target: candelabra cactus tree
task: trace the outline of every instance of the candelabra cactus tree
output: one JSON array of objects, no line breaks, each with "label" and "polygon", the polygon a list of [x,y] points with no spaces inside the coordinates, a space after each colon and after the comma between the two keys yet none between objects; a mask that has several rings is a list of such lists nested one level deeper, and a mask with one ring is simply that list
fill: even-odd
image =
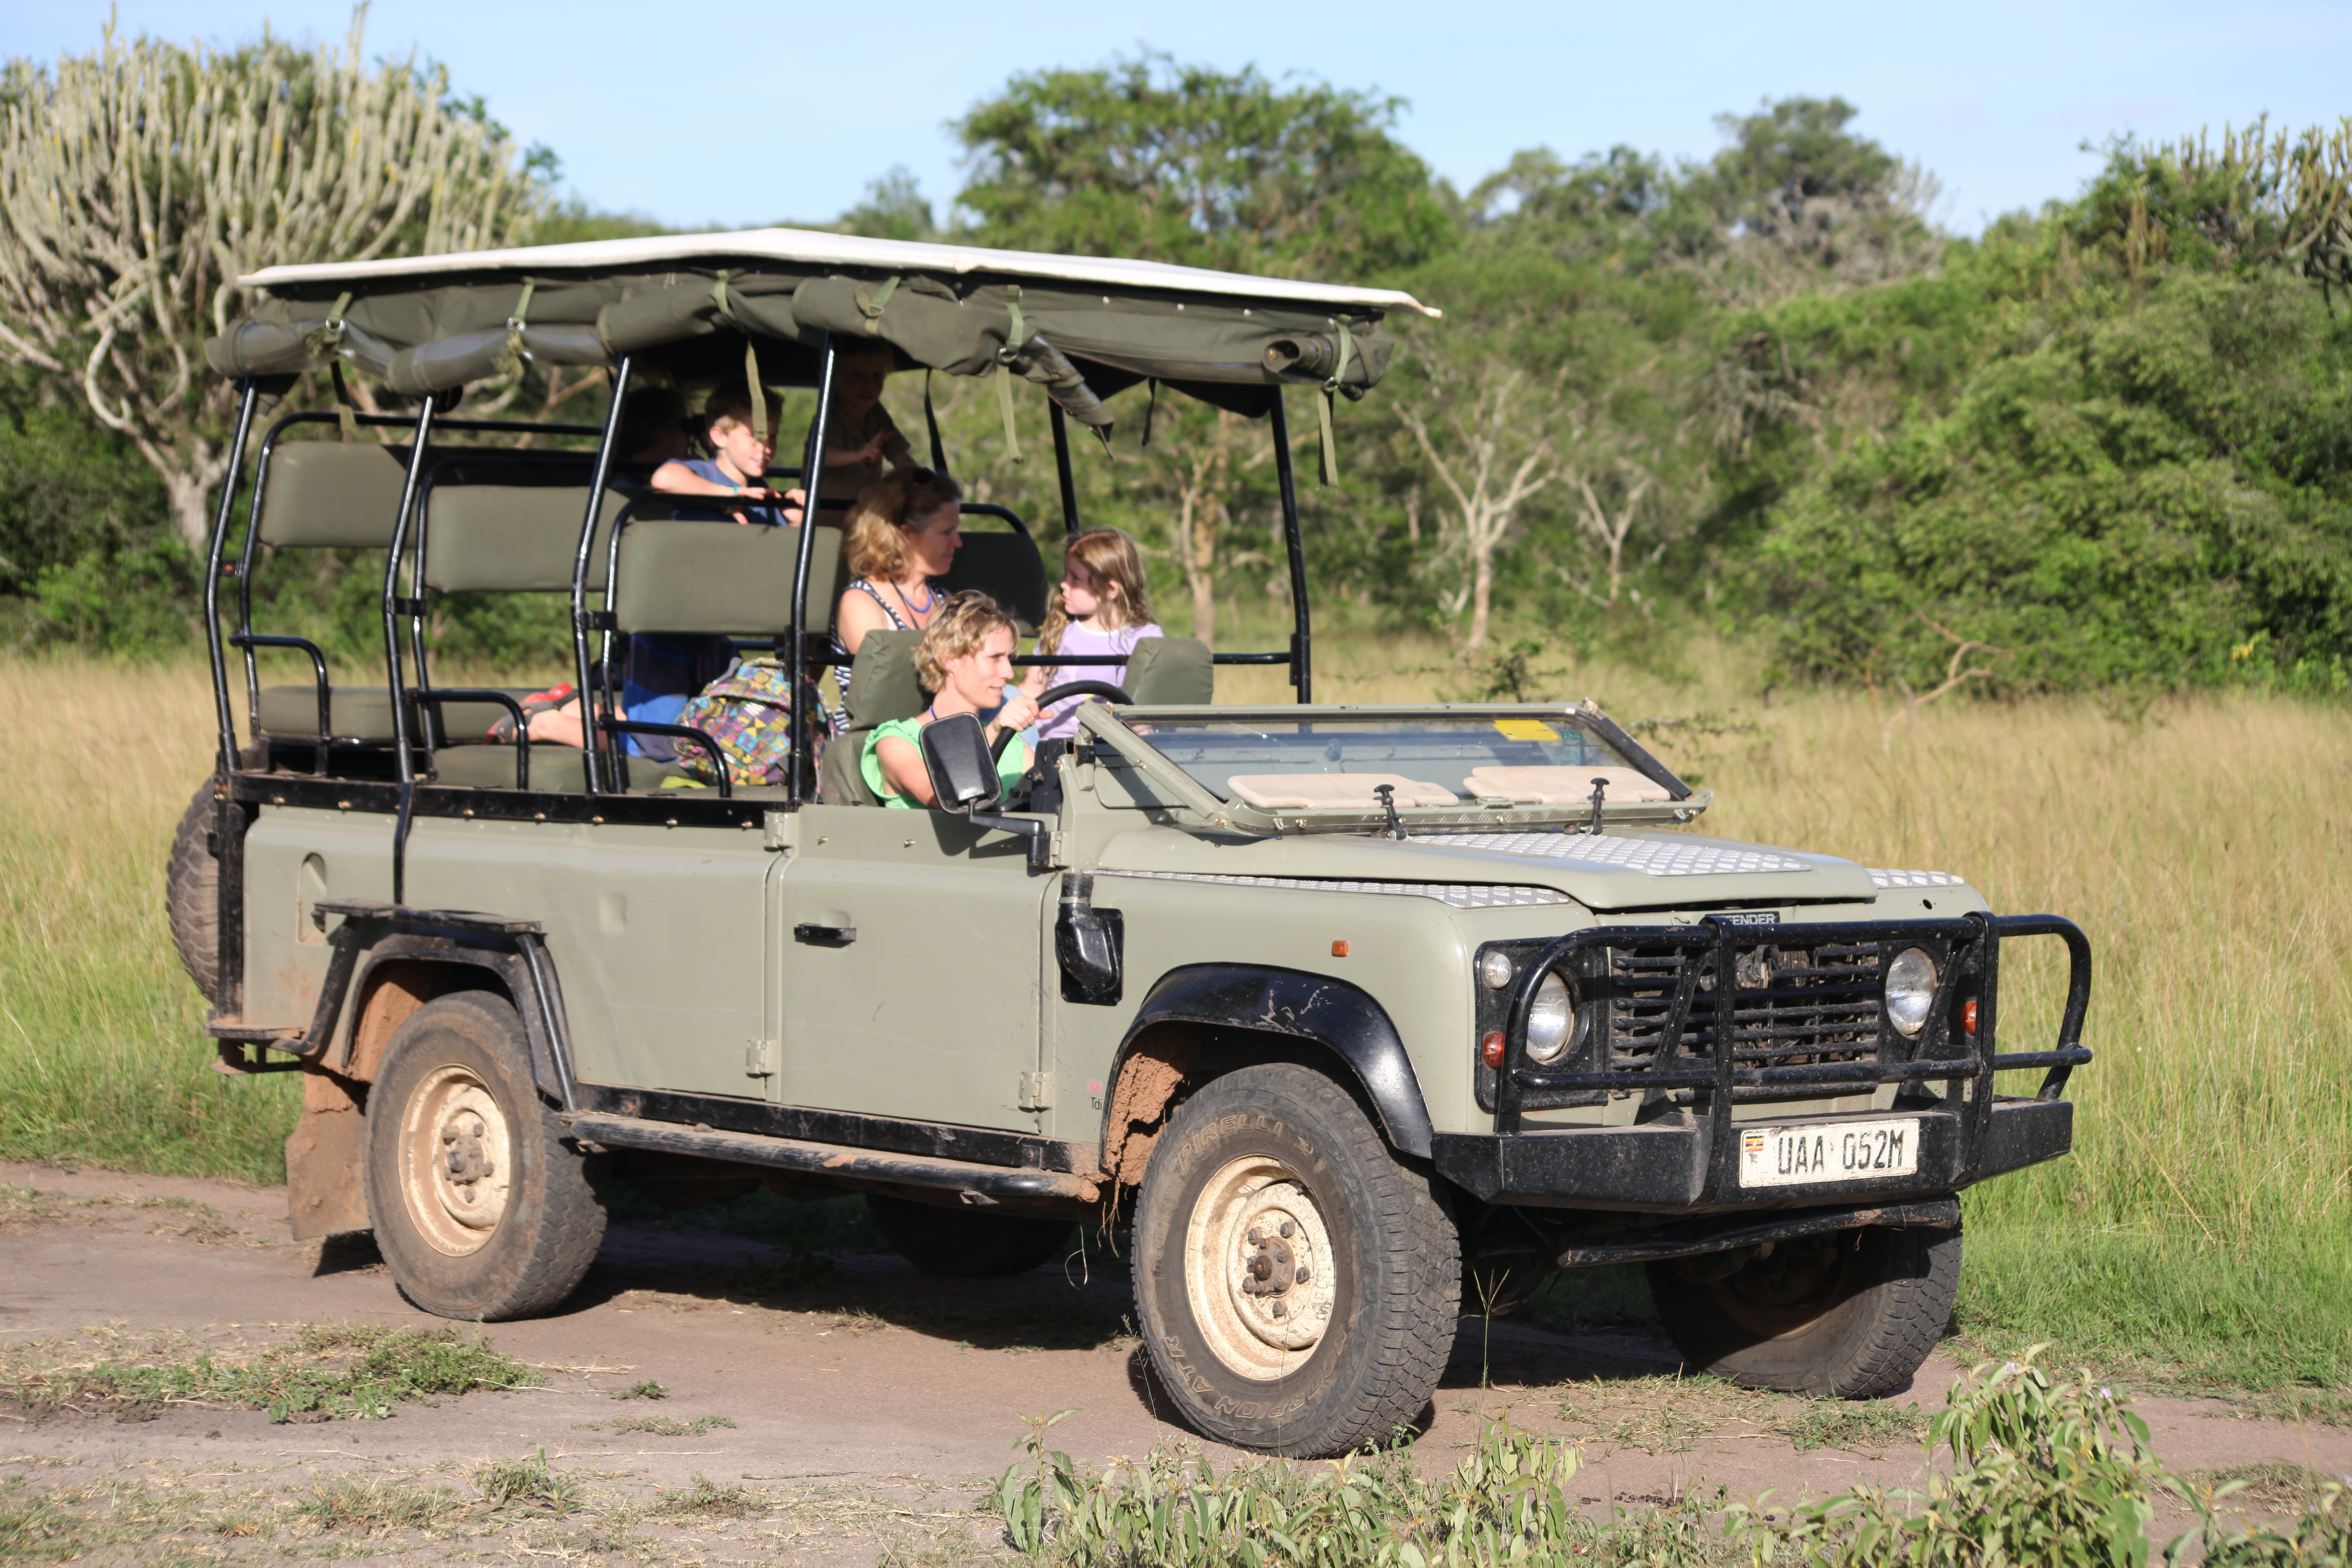
[{"label": "candelabra cactus tree", "polygon": [[505,244],[545,205],[545,180],[478,103],[452,98],[443,70],[417,60],[366,62],[358,15],[342,46],[302,49],[271,37],[229,51],[107,34],[97,52],[45,66],[17,58],[0,68],[0,356],[60,376],[72,375],[96,417],[130,438],[163,478],[181,535],[200,545],[207,529],[210,493],[225,478],[231,389],[204,370],[202,342],[239,311],[237,278],[270,264],[421,254]]}]

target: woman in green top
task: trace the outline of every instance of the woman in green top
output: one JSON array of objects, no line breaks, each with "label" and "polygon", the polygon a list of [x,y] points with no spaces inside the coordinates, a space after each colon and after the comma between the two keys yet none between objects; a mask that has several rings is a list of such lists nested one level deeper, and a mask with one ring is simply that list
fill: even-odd
[{"label": "woman in green top", "polygon": [[950,595],[929,617],[915,656],[919,677],[935,699],[921,716],[883,723],[869,733],[861,763],[865,782],[887,807],[930,807],[935,799],[919,748],[919,733],[931,720],[1002,708],[984,729],[992,746],[1004,734],[1013,736],[996,761],[999,775],[1008,791],[1028,768],[1030,752],[1018,733],[1036,721],[1038,710],[1034,700],[1016,686],[1007,687],[1015,674],[1012,660],[1018,630],[1011,616],[984,593],[966,591]]}]

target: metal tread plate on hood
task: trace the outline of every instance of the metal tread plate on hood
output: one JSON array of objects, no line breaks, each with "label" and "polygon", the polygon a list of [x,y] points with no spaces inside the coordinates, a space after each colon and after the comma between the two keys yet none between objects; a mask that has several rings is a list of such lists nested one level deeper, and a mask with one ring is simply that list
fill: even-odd
[{"label": "metal tread plate on hood", "polygon": [[1613,869],[1638,871],[1653,877],[1699,876],[1810,871],[1817,868],[1808,861],[1765,850],[1669,839],[1642,839],[1538,832],[1416,835],[1411,842],[1423,845],[1567,860]]}]

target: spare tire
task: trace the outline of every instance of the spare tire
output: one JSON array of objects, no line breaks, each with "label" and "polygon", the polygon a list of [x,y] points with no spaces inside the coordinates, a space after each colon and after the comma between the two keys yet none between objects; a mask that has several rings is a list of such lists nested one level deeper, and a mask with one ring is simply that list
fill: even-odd
[{"label": "spare tire", "polygon": [[205,997],[217,1007],[221,997],[218,891],[218,861],[213,837],[215,817],[215,780],[208,780],[197,791],[175,830],[167,872],[166,910],[174,943],[184,966]]}]

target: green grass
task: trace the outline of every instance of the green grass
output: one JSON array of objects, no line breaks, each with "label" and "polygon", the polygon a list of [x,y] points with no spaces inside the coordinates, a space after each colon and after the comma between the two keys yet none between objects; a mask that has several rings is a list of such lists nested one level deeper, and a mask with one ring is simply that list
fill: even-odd
[{"label": "green grass", "polygon": [[[1958,1328],[1971,1348],[2009,1355],[2036,1341],[2144,1387],[2260,1389],[2284,1413],[2352,1410],[2352,729],[2341,707],[2248,696],[2138,705],[2084,699],[1906,709],[1893,697],[1805,690],[1764,698],[1762,671],[1736,650],[1700,639],[1653,667],[1563,662],[1528,672],[1531,696],[1596,698],[1622,720],[1709,718],[1647,730],[1662,756],[1718,792],[1710,831],[1967,876],[2002,910],[2066,912],[2092,936],[2097,968],[2087,1040],[2100,1058],[2075,1075],[2076,1150],[2068,1159],[1988,1183],[1967,1196],[1968,1255]],[[0,1156],[276,1182],[299,1093],[290,1075],[232,1080],[210,1072],[200,1004],[173,956],[161,909],[169,831],[207,767],[207,684],[200,669],[9,658],[0,700],[18,763],[0,771]],[[1429,639],[1353,626],[1318,641],[1318,698],[1394,702],[1477,687]],[[877,1249],[856,1205],[793,1206],[755,1195],[695,1217],[775,1243],[792,1262],[750,1283],[783,1290],[814,1283],[827,1255]],[[2003,1044],[2035,1048],[2053,1039],[2062,976],[2055,942],[2020,943],[2003,967]],[[1536,1307],[1538,1321],[1639,1324],[1650,1320],[1637,1271],[1597,1271],[1555,1286]],[[1279,672],[1241,668],[1219,679],[1228,700],[1280,700]],[[1230,647],[1265,644],[1264,613],[1246,605]],[[97,713],[137,713],[136,726],[88,722]]]},{"label": "green grass", "polygon": [[395,1403],[429,1403],[473,1390],[541,1386],[546,1378],[482,1341],[464,1338],[456,1328],[394,1329],[371,1325],[308,1325],[290,1342],[241,1361],[172,1346],[160,1352],[58,1363],[39,1347],[0,1352],[0,1394],[34,1412],[193,1405],[264,1409],[276,1421],[387,1417]]}]

